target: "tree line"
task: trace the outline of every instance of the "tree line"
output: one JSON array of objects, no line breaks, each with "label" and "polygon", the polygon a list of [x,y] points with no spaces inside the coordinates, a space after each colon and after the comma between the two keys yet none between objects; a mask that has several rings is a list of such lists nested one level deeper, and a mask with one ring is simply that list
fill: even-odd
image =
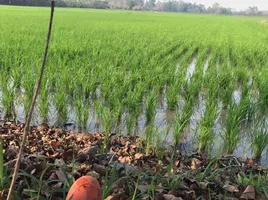
[{"label": "tree line", "polygon": [[[154,0],[56,0],[56,5],[59,7],[76,7],[85,8],[108,9],[113,9],[134,10],[138,10],[142,11],[143,10],[152,11],[175,12],[198,13],[224,14],[227,15],[268,15],[262,12],[255,6],[249,7],[248,9],[240,11],[236,11],[232,8],[226,7],[221,6],[219,3],[215,3],[208,7],[204,7],[206,5],[187,2],[180,0],[170,0],[162,2]],[[35,6],[49,6],[50,2],[47,0],[0,0],[0,4],[7,5]]]}]

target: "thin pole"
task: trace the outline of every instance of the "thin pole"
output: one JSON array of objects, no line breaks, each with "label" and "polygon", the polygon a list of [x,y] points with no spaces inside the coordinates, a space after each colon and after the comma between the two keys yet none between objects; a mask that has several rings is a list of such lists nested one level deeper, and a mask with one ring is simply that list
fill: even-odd
[{"label": "thin pole", "polygon": [[36,101],[39,91],[42,80],[46,62],[47,55],[48,53],[49,45],[51,34],[53,19],[54,14],[54,10],[55,2],[53,1],[51,1],[51,10],[50,19],[47,37],[45,50],[42,64],[40,73],[39,78],[36,84],[36,86],[32,100],[29,112],[25,123],[24,132],[23,136],[22,141],[19,152],[16,162],[13,175],[11,184],[9,190],[7,198],[7,200],[11,200],[12,198],[12,193],[15,183],[17,179],[19,169],[20,165],[20,161],[22,156],[23,151],[26,141],[29,130],[31,118],[32,118],[32,114],[35,106]]}]

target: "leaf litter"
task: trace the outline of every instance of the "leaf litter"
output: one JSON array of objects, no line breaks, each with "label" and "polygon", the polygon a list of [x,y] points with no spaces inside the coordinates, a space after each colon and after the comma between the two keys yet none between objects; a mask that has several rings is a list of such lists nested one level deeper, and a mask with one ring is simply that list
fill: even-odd
[{"label": "leaf litter", "polygon": [[[101,133],[88,134],[51,127],[45,124],[37,127],[32,127],[28,136],[21,162],[21,169],[16,185],[15,192],[23,199],[42,199],[63,200],[73,182],[81,176],[90,175],[96,178],[102,187],[103,198],[108,200],[133,199],[183,200],[202,199],[260,199],[267,200],[268,170],[254,163],[253,159],[242,160],[231,155],[223,156],[216,158],[209,158],[203,153],[194,152],[189,154],[180,151],[172,152],[166,149],[161,157],[151,153],[145,153],[145,144],[139,137],[125,136],[110,136],[106,151],[102,151],[105,134]],[[0,136],[3,142],[4,165],[7,171],[6,176],[12,174],[22,137],[24,125],[1,121],[0,126]],[[1,195],[3,200],[8,189],[2,187]]]}]

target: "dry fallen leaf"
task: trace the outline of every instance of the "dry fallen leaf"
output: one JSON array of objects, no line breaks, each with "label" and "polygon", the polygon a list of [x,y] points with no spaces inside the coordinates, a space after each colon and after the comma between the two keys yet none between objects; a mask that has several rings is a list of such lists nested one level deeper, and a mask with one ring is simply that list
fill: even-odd
[{"label": "dry fallen leaf", "polygon": [[229,192],[231,193],[235,192],[239,192],[238,188],[234,186],[230,185],[224,185],[223,188],[224,189]]},{"label": "dry fallen leaf", "polygon": [[113,198],[113,196],[109,195],[111,196],[109,196],[106,198],[104,199],[107,200],[112,200]]},{"label": "dry fallen leaf", "polygon": [[176,197],[173,195],[168,194],[164,194],[163,196],[164,200],[184,200],[180,197]]},{"label": "dry fallen leaf", "polygon": [[130,163],[131,162],[131,158],[128,156],[122,157],[124,156],[121,156],[117,159],[122,163]]},{"label": "dry fallen leaf", "polygon": [[138,160],[142,158],[143,156],[144,155],[140,153],[136,153],[135,155],[135,159]]},{"label": "dry fallen leaf", "polygon": [[247,162],[248,165],[253,168],[255,165],[253,159],[248,159]]},{"label": "dry fallen leaf", "polygon": [[246,200],[255,199],[256,194],[255,196],[255,190],[253,186],[251,185],[247,186],[247,187],[243,193],[240,198],[243,199],[248,199]]},{"label": "dry fallen leaf", "polygon": [[52,147],[56,147],[60,146],[60,142],[58,141],[51,141],[51,145]]}]

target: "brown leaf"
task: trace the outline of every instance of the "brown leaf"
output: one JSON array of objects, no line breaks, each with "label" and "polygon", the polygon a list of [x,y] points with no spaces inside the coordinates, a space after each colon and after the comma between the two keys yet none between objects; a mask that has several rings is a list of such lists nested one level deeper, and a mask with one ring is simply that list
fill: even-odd
[{"label": "brown leaf", "polygon": [[164,200],[184,200],[180,197],[176,197],[173,195],[168,194],[164,194],[163,196]]},{"label": "brown leaf", "polygon": [[51,141],[51,145],[52,147],[56,147],[60,146],[60,141]]},{"label": "brown leaf", "polygon": [[224,185],[223,188],[224,189],[229,192],[231,193],[236,192],[234,193],[239,192],[238,188],[234,186],[230,185]]},{"label": "brown leaf", "polygon": [[106,199],[105,197],[105,200],[114,200],[114,197],[110,195],[110,197],[109,195]]},{"label": "brown leaf", "polygon": [[253,186],[251,185],[250,185],[248,186],[247,187],[241,196],[240,199],[247,199],[247,200],[251,199],[255,199],[256,194],[255,196],[255,190]]},{"label": "brown leaf", "polygon": [[135,159],[138,160],[142,158],[143,156],[144,155],[140,153],[136,153],[135,155]]},{"label": "brown leaf", "polygon": [[178,161],[175,161],[174,165],[177,167],[181,166],[180,165],[180,160],[176,160]]},{"label": "brown leaf", "polygon": [[255,165],[254,161],[252,160],[254,159],[247,159],[247,164],[251,167],[253,168]]},{"label": "brown leaf", "polygon": [[99,134],[95,134],[97,135],[94,135],[94,137],[96,140],[100,140],[101,138],[101,136]]},{"label": "brown leaf", "polygon": [[128,156],[122,157],[124,156],[121,156],[117,159],[122,163],[130,163],[131,162],[131,158]]}]

